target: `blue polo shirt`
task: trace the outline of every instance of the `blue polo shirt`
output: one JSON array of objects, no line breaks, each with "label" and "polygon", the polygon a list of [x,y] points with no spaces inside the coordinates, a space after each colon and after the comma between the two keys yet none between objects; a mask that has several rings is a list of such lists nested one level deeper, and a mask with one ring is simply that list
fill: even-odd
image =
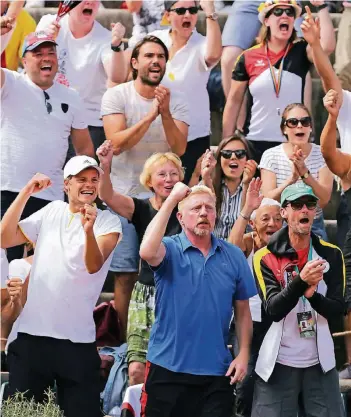
[{"label": "blue polo shirt", "polygon": [[227,347],[229,327],[232,311],[233,300],[245,300],[257,294],[255,282],[243,252],[235,246],[212,235],[212,246],[206,259],[202,254],[200,250],[193,246],[184,233],[170,237],[166,237],[162,240],[166,248],[166,254],[162,263],[154,269],[156,291],[155,310],[155,320],[150,337],[147,360],[171,371],[201,375],[225,375],[231,360],[231,355]]}]

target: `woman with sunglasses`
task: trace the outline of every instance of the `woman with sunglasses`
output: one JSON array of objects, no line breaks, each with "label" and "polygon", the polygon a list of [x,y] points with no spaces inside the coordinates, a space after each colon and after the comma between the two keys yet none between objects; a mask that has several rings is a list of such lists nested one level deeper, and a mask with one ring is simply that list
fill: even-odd
[{"label": "woman with sunglasses", "polygon": [[262,183],[262,191],[265,196],[279,201],[281,194],[286,187],[296,182],[301,181],[312,187],[313,191],[319,199],[319,204],[312,230],[316,234],[324,239],[328,239],[325,230],[322,210],[329,202],[331,195],[333,183],[333,176],[326,164],[322,154],[320,146],[310,142],[310,138],[312,133],[312,122],[309,110],[302,104],[296,104],[288,105],[282,115],[280,127],[282,133],[288,141],[264,152],[260,163]]},{"label": "woman with sunglasses", "polygon": [[[250,159],[250,151],[246,140],[242,136],[235,135],[221,141],[215,155],[209,154],[205,155],[202,167],[202,177],[207,186],[212,186],[217,198],[216,203],[217,218],[214,232],[215,236],[223,239],[227,239],[234,224],[238,217],[241,210],[245,203],[245,198],[250,182],[256,171],[257,167],[257,163]],[[212,176],[212,184],[210,184],[208,179],[211,175],[211,170],[215,172]],[[206,170],[206,178],[203,172]]]},{"label": "woman with sunglasses", "polygon": [[[298,39],[294,27],[295,21],[301,14],[302,10],[295,0],[289,0],[275,1],[269,0],[259,6],[259,19],[262,24],[258,45],[243,52],[239,58],[233,72],[231,86],[223,116],[223,136],[228,137],[235,131],[240,108],[246,91],[248,89],[250,108],[245,126],[245,133],[248,140],[253,142],[255,153],[255,160],[259,162],[260,157],[265,150],[285,141],[278,128],[279,123],[283,109],[290,103],[302,102],[304,95],[306,76],[313,61],[311,49],[305,40]],[[335,49],[335,36],[333,26],[325,2],[315,0],[310,2],[319,7],[318,15],[320,22],[321,43],[324,50],[329,54]]]},{"label": "woman with sunglasses", "polygon": [[209,98],[207,90],[207,84],[211,70],[220,60],[222,49],[220,26],[217,21],[218,16],[215,12],[213,0],[200,1],[200,5],[206,16],[206,36],[199,34],[196,29],[198,6],[196,1],[165,1],[165,7],[166,11],[162,23],[170,25],[171,29],[154,31],[150,34],[159,37],[165,44],[169,50],[169,60],[166,67],[166,73],[161,83],[172,91],[179,91],[183,92],[188,102],[191,123],[189,127],[187,150],[181,159],[185,170],[185,177],[184,182],[188,184],[198,159],[210,146],[210,113]]}]

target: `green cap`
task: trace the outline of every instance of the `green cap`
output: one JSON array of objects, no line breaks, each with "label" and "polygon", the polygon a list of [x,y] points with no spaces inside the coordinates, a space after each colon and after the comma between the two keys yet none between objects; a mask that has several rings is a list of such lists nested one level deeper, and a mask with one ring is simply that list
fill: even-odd
[{"label": "green cap", "polygon": [[286,201],[293,201],[299,198],[304,196],[308,196],[312,197],[317,200],[319,200],[319,199],[314,193],[311,187],[307,185],[303,182],[299,182],[289,186],[284,189],[281,195],[281,206],[283,206]]}]

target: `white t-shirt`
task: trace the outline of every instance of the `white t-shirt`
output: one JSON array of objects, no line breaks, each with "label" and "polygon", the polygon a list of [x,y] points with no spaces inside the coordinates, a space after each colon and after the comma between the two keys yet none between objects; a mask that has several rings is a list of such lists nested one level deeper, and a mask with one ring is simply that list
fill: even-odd
[{"label": "white t-shirt", "polygon": [[[77,343],[90,343],[94,341],[96,333],[93,317],[93,310],[102,289],[113,255],[113,250],[99,271],[94,274],[89,274],[84,263],[85,233],[82,226],[80,213],[71,213],[67,203],[60,201],[54,201],[19,223],[21,230],[36,246],[28,289],[27,301],[19,318],[19,326],[18,331],[33,335],[53,337],[59,339],[67,339]],[[113,233],[122,233],[121,225],[118,217],[107,211],[98,210],[98,214],[94,226],[94,233],[96,237]]]},{"label": "white t-shirt", "polygon": [[[111,32],[103,27],[99,22],[95,21],[93,28],[85,37],[77,39],[73,36],[69,27],[69,15],[65,15],[60,22],[61,28],[57,37],[58,73],[64,75],[68,82],[70,87],[78,91],[85,104],[88,124],[94,126],[102,126],[102,122],[100,118],[101,98],[106,90],[107,76],[103,64],[110,59],[112,53],[111,48]],[[51,22],[55,20],[56,15],[43,15],[36,29],[42,30],[49,26]]]},{"label": "white t-shirt", "polygon": [[340,134],[341,150],[346,153],[351,154],[351,92],[349,91],[343,90],[343,103],[341,108],[339,114],[337,121],[337,126]]},{"label": "white t-shirt", "polygon": [[[279,145],[265,151],[262,156],[260,163],[260,168],[273,172],[276,174],[277,187],[283,184],[285,180],[291,176],[292,170],[292,164],[284,150],[284,144]],[[326,166],[326,163],[321,152],[320,146],[312,143],[311,151],[305,160],[305,164],[314,178],[318,181],[319,179],[319,173],[320,169]],[[321,214],[322,211],[318,206],[316,216]],[[303,182],[300,178],[297,182]]]},{"label": "white t-shirt", "polygon": [[0,249],[1,251],[1,286],[2,288],[6,288],[6,282],[8,278],[9,265],[8,262],[6,254],[6,252],[4,249]]},{"label": "white t-shirt", "polygon": [[[299,331],[297,317],[297,313],[307,311],[311,311],[315,323],[316,316],[307,299],[305,301],[305,310],[304,309],[302,299],[300,298],[296,306],[289,312],[284,321],[283,332],[278,355],[276,362],[286,366],[297,368],[304,368],[313,366],[319,363],[316,339],[316,337],[308,338],[301,338]],[[314,324],[314,328],[316,332],[316,327]]]},{"label": "white t-shirt", "polygon": [[[183,92],[188,102],[191,123],[189,129],[188,138],[188,142],[198,138],[206,136],[211,133],[210,124],[210,110],[209,97],[207,89],[207,84],[212,67],[208,67],[205,60],[206,52],[206,37],[200,34],[194,29],[192,35],[185,46],[178,51],[167,63],[166,72],[161,84],[171,89],[171,91],[179,91]],[[149,34],[157,37],[163,41],[169,50],[172,45],[172,39],[169,32],[171,29],[155,31]]]},{"label": "white t-shirt", "polygon": [[[111,171],[111,179],[114,189],[122,194],[136,197],[146,191],[139,181],[139,177],[146,159],[156,152],[165,152],[170,151],[162,123],[161,114],[152,123],[142,139],[131,149],[125,151],[119,155],[113,157]],[[152,106],[153,100],[145,98],[138,94],[134,86],[134,81],[130,81],[107,90],[103,97],[101,114],[104,116],[114,114],[124,114],[126,119],[126,124],[127,128],[133,126],[148,114]],[[181,93],[171,92],[170,109],[173,119],[189,124],[189,117],[188,108],[183,96]]]},{"label": "white t-shirt", "polygon": [[47,200],[63,199],[63,173],[62,168],[65,162],[68,146],[68,139],[72,128],[83,129],[87,127],[86,120],[84,116],[83,104],[77,92],[65,86],[55,83],[45,91],[49,95],[52,112],[48,114],[43,90],[31,81],[27,75],[4,69],[5,81],[1,93],[1,190],[19,192],[37,172],[43,173],[51,178],[53,185],[47,189],[34,195],[36,197]]}]

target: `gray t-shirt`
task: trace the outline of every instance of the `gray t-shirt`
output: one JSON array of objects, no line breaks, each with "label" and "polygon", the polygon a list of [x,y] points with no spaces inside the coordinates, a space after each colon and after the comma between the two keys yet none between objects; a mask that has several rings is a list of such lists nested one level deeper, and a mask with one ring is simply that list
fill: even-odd
[{"label": "gray t-shirt", "polygon": [[[134,197],[140,196],[146,191],[139,181],[139,177],[145,162],[153,153],[170,151],[163,126],[160,114],[152,123],[142,139],[131,149],[125,151],[121,154],[113,157],[111,171],[111,179],[114,189],[120,193]],[[126,124],[127,128],[133,126],[148,114],[152,106],[153,99],[147,99],[138,94],[134,86],[134,80],[114,87],[107,90],[102,99],[102,116],[114,114],[124,114],[126,119]],[[181,93],[171,92],[170,109],[173,119],[184,122],[189,125],[188,106],[186,101]]]}]

